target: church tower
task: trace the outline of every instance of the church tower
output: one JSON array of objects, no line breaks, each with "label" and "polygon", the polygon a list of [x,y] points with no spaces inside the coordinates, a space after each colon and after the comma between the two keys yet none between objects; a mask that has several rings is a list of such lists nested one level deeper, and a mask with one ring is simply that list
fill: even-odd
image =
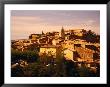
[{"label": "church tower", "polygon": [[65,37],[65,32],[63,27],[62,25],[61,34],[61,38],[64,39]]},{"label": "church tower", "polygon": [[44,32],[42,30],[42,35],[44,35]]}]

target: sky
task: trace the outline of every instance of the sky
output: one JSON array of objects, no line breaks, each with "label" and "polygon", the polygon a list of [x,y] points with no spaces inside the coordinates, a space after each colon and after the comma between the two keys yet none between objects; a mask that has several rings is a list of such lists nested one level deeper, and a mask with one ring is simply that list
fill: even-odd
[{"label": "sky", "polygon": [[96,10],[90,10],[92,11],[88,10],[12,10],[11,13],[11,40],[20,39],[28,39],[28,38],[30,34],[34,34],[38,33],[38,34],[42,33],[42,30],[44,33],[48,32],[57,31],[61,31],[62,25],[65,30],[74,29],[80,29],[91,30],[95,32],[96,34],[100,34],[100,11]]}]

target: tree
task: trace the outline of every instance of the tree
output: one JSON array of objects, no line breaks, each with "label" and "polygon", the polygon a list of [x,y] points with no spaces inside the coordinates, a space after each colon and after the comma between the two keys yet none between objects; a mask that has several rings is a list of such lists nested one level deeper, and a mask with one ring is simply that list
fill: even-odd
[{"label": "tree", "polygon": [[34,43],[28,46],[27,49],[27,50],[34,51],[39,51],[39,49],[40,45],[36,42],[37,43]]},{"label": "tree", "polygon": [[24,76],[24,71],[23,73],[22,67],[18,66],[17,67],[11,68],[11,76],[14,77],[20,77]]},{"label": "tree", "polygon": [[99,37],[101,36],[97,35],[96,34],[96,33],[90,30],[88,31],[83,35],[83,39],[84,39],[88,42],[93,42],[91,43],[99,42]]},{"label": "tree", "polygon": [[22,60],[26,60],[27,62],[31,62],[38,61],[36,60],[40,57],[39,56],[37,51],[26,51],[28,50],[21,52],[23,51],[20,51],[12,49],[11,52],[11,62],[14,63],[19,62],[20,58]]}]

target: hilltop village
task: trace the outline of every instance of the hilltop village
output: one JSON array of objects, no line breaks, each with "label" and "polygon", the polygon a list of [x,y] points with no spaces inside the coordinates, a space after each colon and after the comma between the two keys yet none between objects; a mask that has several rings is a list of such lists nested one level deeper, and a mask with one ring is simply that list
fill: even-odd
[{"label": "hilltop village", "polygon": [[[24,39],[14,40],[11,41],[11,46],[12,54],[14,49],[17,53],[18,52],[32,51],[36,53],[39,60],[42,60],[42,58],[51,58],[51,61],[50,61],[44,65],[48,66],[52,63],[51,62],[56,60],[62,56],[65,60],[70,61],[76,64],[76,66],[80,67],[84,65],[83,64],[88,68],[94,72],[99,74],[98,69],[99,71],[100,65],[100,35],[95,34],[93,31],[89,30],[88,31],[83,29],[70,29],[66,30],[62,27],[60,32],[52,31],[54,32],[48,32],[44,33],[42,30],[41,34],[33,34],[29,35],[28,39]],[[11,60],[12,64],[12,68],[17,66],[18,65],[22,67],[28,66],[30,64],[25,59],[19,58],[19,60],[16,58]],[[12,56],[13,59],[16,56]],[[56,64],[58,63],[54,63],[54,65]]]}]

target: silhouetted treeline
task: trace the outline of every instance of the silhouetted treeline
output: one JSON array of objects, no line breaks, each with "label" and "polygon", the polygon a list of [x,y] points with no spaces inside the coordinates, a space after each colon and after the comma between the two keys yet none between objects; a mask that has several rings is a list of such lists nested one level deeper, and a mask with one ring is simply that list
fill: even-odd
[{"label": "silhouetted treeline", "polygon": [[87,30],[85,34],[84,32],[83,39],[86,40],[88,42],[96,43],[100,43],[100,35],[98,35],[94,32],[90,30],[88,30],[88,32]]}]

